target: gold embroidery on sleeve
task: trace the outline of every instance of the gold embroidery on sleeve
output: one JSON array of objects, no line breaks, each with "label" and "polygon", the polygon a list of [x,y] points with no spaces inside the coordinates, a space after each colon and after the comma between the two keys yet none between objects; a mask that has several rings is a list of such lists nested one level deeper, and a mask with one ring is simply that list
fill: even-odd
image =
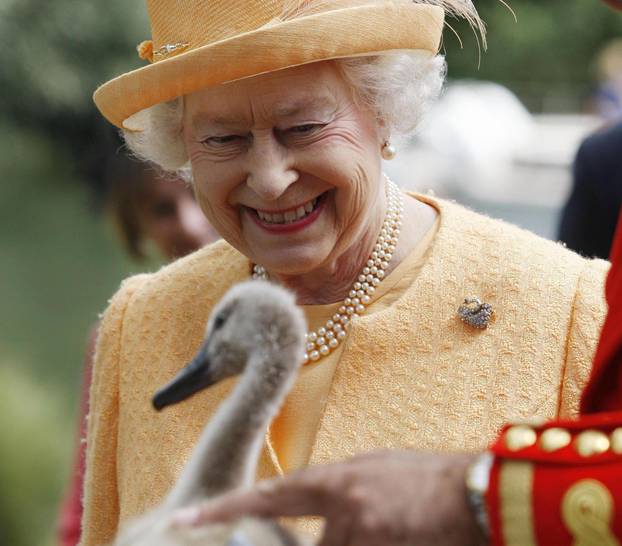
[{"label": "gold embroidery on sleeve", "polygon": [[536,541],[534,534],[532,503],[533,475],[533,465],[526,462],[513,462],[504,462],[500,470],[499,481],[500,505],[500,511],[502,530],[506,546],[536,546]]},{"label": "gold embroidery on sleeve", "polygon": [[614,503],[611,493],[601,482],[590,479],[585,479],[576,483],[568,489],[563,498],[561,509],[564,523],[574,539],[572,546],[620,546],[620,542],[613,536],[610,525],[614,509]]}]

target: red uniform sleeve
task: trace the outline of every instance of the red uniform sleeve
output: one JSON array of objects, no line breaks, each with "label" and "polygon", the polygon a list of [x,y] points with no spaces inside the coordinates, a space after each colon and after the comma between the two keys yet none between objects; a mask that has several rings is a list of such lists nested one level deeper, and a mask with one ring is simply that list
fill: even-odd
[{"label": "red uniform sleeve", "polygon": [[620,546],[622,542],[622,412],[586,416],[578,421],[560,421],[537,427],[526,425],[507,426],[491,449],[495,456],[486,500],[491,533],[491,543],[496,546],[550,546],[579,545]]},{"label": "red uniform sleeve", "polygon": [[583,394],[581,405],[581,414],[595,413],[601,411],[622,411],[622,214],[621,214],[610,257],[612,264],[606,283],[606,297],[609,308],[595,356],[592,373],[590,380]]}]

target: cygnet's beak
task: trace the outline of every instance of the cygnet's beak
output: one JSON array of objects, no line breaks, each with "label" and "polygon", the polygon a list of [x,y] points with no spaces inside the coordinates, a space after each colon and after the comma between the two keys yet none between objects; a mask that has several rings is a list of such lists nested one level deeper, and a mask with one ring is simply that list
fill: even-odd
[{"label": "cygnet's beak", "polygon": [[198,353],[190,363],[183,368],[171,382],[156,392],[152,400],[153,407],[159,411],[165,407],[182,401],[194,394],[210,386],[215,382],[211,376],[210,371],[210,364],[207,355],[207,344],[204,344]]}]

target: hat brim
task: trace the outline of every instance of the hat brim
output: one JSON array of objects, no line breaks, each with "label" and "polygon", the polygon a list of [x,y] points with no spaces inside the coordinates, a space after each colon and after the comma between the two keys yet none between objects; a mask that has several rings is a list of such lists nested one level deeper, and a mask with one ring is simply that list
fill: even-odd
[{"label": "hat brim", "polygon": [[203,46],[124,74],[104,84],[95,91],[93,98],[100,112],[112,123],[120,128],[135,129],[130,123],[123,125],[128,118],[146,108],[212,86],[287,68],[324,60],[376,54],[393,50],[423,50],[435,54],[440,45],[444,21],[444,11],[441,7],[422,4],[393,4],[369,5],[335,10],[290,20]]}]

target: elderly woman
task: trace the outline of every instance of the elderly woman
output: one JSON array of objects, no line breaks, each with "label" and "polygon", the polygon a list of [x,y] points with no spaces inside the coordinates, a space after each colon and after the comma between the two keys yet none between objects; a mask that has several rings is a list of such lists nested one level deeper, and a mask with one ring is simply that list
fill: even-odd
[{"label": "elderly woman", "polygon": [[484,449],[504,422],[524,418],[575,415],[604,312],[603,285],[606,262],[586,260],[554,243],[443,201],[402,193],[381,174],[381,161],[396,154],[390,138],[415,127],[425,106],[440,90],[445,66],[438,52],[445,7],[479,25],[476,11],[466,1],[334,0],[316,1],[148,0],[154,42],[142,43],[138,51],[153,63],[105,84],[94,97],[106,118],[122,128],[133,151],[169,170],[184,170],[190,175],[200,205],[224,240],[152,274],[127,279],[105,313],[98,343],[89,428],[83,545],[88,546],[109,542],[121,522],[157,503],[175,480],[203,426],[231,386],[224,383],[159,416],[150,409],[149,397],[189,360],[201,342],[203,327],[212,307],[231,285],[252,276],[263,277],[292,289],[309,322],[306,364],[284,408],[267,435],[259,475],[265,477],[383,447],[408,447],[422,450],[471,451]]}]

